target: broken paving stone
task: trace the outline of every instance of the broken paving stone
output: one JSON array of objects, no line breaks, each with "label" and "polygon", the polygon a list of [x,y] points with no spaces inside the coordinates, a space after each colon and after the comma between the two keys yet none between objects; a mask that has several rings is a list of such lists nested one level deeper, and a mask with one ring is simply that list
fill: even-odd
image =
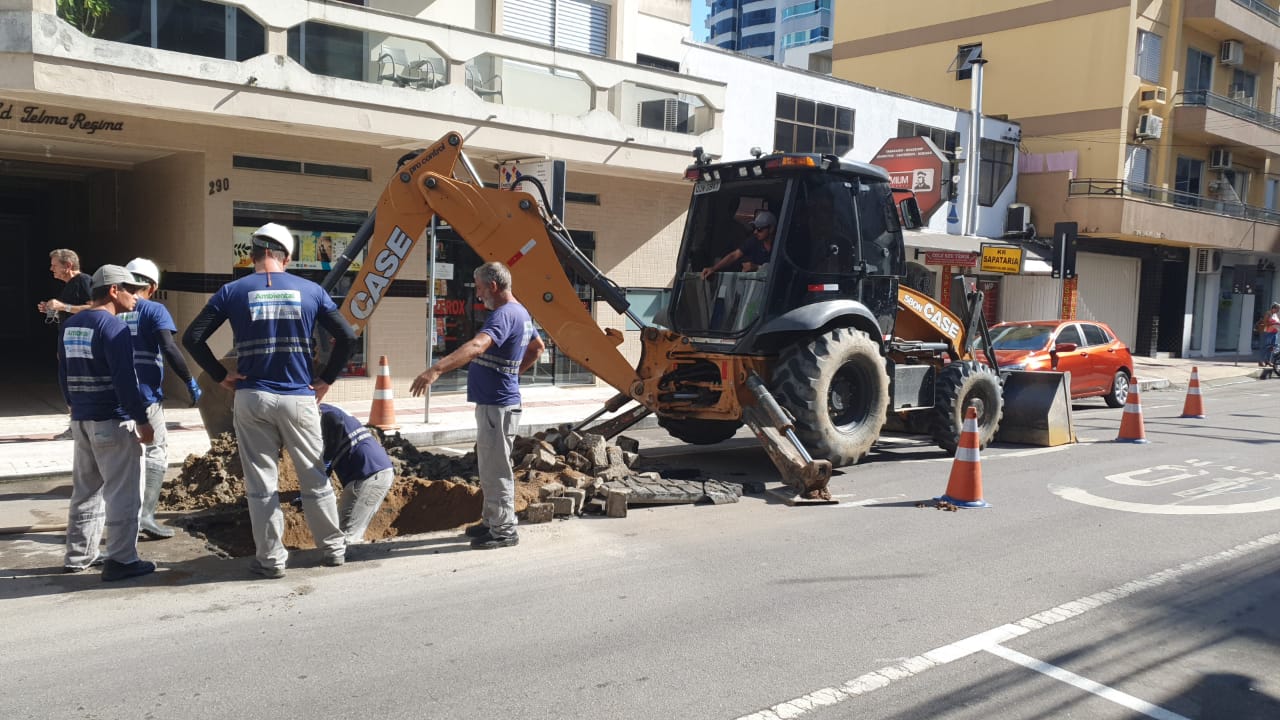
[{"label": "broken paving stone", "polygon": [[631,492],[627,489],[611,490],[605,500],[605,513],[607,517],[623,518],[627,517],[628,502]]},{"label": "broken paving stone", "polygon": [[606,453],[608,461],[607,464],[612,467],[617,466],[628,467],[628,464],[624,462],[622,449],[613,444],[606,447]]},{"label": "broken paving stone", "polygon": [[585,455],[575,451],[571,451],[566,456],[565,461],[567,465],[575,470],[586,473],[592,471],[592,463]]},{"label": "broken paving stone", "polygon": [[630,490],[629,503],[637,505],[650,504],[692,504],[706,499],[716,504],[737,502],[743,490],[738,485],[713,480],[697,481],[678,480],[660,476],[656,473],[644,473],[623,478],[613,483],[617,488]]},{"label": "broken paving stone", "polygon": [[544,500],[560,496],[564,493],[565,487],[561,483],[549,482],[542,485],[538,489],[540,497]]},{"label": "broken paving stone", "polygon": [[575,431],[571,431],[565,434],[565,446],[567,450],[572,451],[578,448],[582,440],[582,434]]},{"label": "broken paving stone", "polygon": [[599,480],[606,482],[617,480],[628,476],[632,473],[629,468],[620,465],[618,466],[609,466],[602,469],[595,473],[595,477]]},{"label": "broken paving stone", "polygon": [[619,436],[614,440],[614,444],[626,452],[639,453],[640,448],[638,440],[625,436]]},{"label": "broken paving stone", "polygon": [[531,455],[533,459],[529,464],[536,469],[549,471],[557,469],[560,459],[553,448],[543,443],[536,447]]},{"label": "broken paving stone", "polygon": [[583,510],[586,500],[587,494],[585,490],[577,488],[565,488],[563,497],[570,498],[573,502],[573,514],[580,514]]},{"label": "broken paving stone", "polygon": [[592,433],[586,433],[577,449],[590,463],[592,469],[607,467],[609,463],[606,441],[602,436]]},{"label": "broken paving stone", "polygon": [[573,498],[564,496],[553,496],[548,499],[553,508],[553,512],[555,516],[568,516],[574,514],[575,504]]},{"label": "broken paving stone", "polygon": [[571,468],[566,468],[560,471],[560,482],[567,488],[586,488],[594,484],[594,478]]},{"label": "broken paving stone", "polygon": [[633,467],[639,458],[639,454],[635,452],[625,451],[625,450],[621,453],[623,464],[628,467]]},{"label": "broken paving stone", "polygon": [[554,517],[554,506],[550,503],[531,503],[526,506],[524,522],[527,524],[535,524],[551,522]]}]

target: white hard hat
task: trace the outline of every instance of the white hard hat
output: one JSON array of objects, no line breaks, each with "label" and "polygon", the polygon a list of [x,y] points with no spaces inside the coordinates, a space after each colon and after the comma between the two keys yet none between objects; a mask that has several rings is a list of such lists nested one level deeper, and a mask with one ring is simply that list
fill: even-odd
[{"label": "white hard hat", "polygon": [[[259,239],[266,240],[281,246],[289,257],[293,256],[295,245],[294,239],[288,228],[277,223],[266,223],[252,234],[255,244],[259,244]],[[267,245],[259,245],[265,247]]]},{"label": "white hard hat", "polygon": [[135,258],[126,265],[126,269],[131,273],[140,279],[145,280],[152,284],[159,285],[160,279],[160,272],[155,263],[148,259],[142,258]]}]

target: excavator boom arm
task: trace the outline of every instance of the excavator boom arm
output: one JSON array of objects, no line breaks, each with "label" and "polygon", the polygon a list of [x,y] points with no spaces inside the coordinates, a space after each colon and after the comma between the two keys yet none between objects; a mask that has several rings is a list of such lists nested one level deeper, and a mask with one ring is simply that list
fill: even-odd
[{"label": "excavator boom arm", "polygon": [[[377,206],[374,227],[364,263],[340,309],[358,331],[362,331],[415,244],[437,214],[485,261],[502,261],[512,270],[514,294],[564,354],[630,397],[638,382],[637,372],[618,349],[623,337],[616,329],[601,329],[570,283],[555,243],[569,241],[552,235],[534,197],[527,193],[487,188],[452,177],[462,155],[462,138],[456,133],[451,133],[403,164],[385,187]],[[620,296],[609,299],[616,308]]]}]

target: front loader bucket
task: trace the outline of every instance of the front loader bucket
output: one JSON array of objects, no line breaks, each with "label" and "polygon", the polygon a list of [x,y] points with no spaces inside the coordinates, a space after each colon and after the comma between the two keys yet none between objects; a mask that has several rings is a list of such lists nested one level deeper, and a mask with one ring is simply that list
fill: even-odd
[{"label": "front loader bucket", "polygon": [[1069,372],[1002,371],[1004,410],[1003,419],[996,435],[998,441],[1041,446],[1055,446],[1077,442],[1070,409]]}]

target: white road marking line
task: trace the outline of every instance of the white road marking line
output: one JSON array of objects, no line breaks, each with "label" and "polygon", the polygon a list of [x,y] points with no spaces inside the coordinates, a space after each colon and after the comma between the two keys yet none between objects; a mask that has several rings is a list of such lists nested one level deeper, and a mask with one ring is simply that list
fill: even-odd
[{"label": "white road marking line", "polygon": [[818,708],[837,704],[886,686],[895,681],[911,677],[932,668],[1001,644],[1006,641],[1114,602],[1141,591],[1161,586],[1188,574],[1215,565],[1228,562],[1280,543],[1280,533],[1274,533],[1215,554],[1202,557],[1125,584],[1068,602],[1010,624],[1003,625],[852,679],[838,687],[827,687],[739,718],[737,720],[781,720],[798,718]]},{"label": "white road marking line", "polygon": [[467,451],[449,447],[437,447],[432,449],[432,451],[458,456],[466,455]]},{"label": "white road marking line", "polygon": [[[858,507],[903,499],[905,495],[900,494],[891,497],[879,498],[870,498],[861,500],[857,500],[839,503],[836,507]],[[834,499],[842,496],[833,496]]]},{"label": "white road marking line", "polygon": [[987,652],[1093,694],[1156,720],[1188,720],[1188,718],[1066,670],[999,645],[983,648]]},{"label": "white road marking line", "polygon": [[1273,511],[1280,509],[1280,496],[1253,502],[1218,505],[1156,505],[1119,500],[1096,495],[1080,488],[1057,486],[1049,486],[1050,491],[1063,499],[1099,508],[1136,513],[1162,515],[1205,515],[1244,514]]}]

